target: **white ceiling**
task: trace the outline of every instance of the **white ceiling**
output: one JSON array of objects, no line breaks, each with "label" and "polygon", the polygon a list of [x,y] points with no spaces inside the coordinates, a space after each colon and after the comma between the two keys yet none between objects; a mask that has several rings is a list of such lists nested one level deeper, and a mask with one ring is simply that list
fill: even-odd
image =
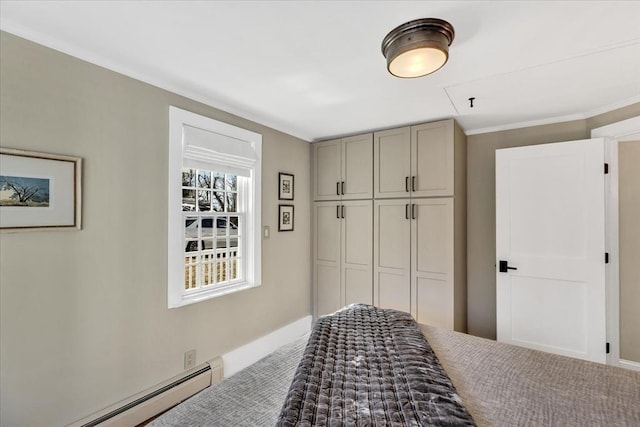
[{"label": "white ceiling", "polygon": [[[465,2],[391,1],[117,1],[0,1],[0,25],[1,29],[310,141],[412,123],[455,117],[468,134],[585,117],[640,101],[640,2],[586,1]],[[435,74],[417,79],[399,79],[388,75],[380,48],[383,37],[398,24],[425,16],[448,20],[456,30],[448,64]],[[468,97],[475,97],[474,108],[469,107]]]}]

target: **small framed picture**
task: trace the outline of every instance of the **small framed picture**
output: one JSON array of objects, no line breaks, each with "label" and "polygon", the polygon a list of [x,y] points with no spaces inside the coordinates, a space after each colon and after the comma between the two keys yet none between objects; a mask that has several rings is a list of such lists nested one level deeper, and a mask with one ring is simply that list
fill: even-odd
[{"label": "small framed picture", "polygon": [[279,173],[279,200],[294,200],[294,175],[286,173]]},{"label": "small framed picture", "polygon": [[7,231],[44,229],[81,229],[81,158],[1,148],[0,153],[0,230]]},{"label": "small framed picture", "polygon": [[279,220],[278,231],[294,231],[294,205],[279,205]]}]

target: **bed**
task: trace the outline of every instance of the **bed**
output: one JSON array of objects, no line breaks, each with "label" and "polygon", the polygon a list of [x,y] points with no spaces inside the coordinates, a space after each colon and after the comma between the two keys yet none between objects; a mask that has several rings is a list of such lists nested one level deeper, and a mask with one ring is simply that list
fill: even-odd
[{"label": "bed", "polygon": [[[640,373],[523,348],[415,323],[408,314],[359,304],[318,319],[308,339],[299,340],[242,372],[203,392],[156,420],[153,426],[306,426],[467,425],[492,426],[639,426],[640,422]],[[277,379],[277,384],[266,380],[267,376]],[[247,384],[239,389],[233,381]]]},{"label": "bed", "polygon": [[640,372],[547,353],[432,327],[421,325],[421,329],[434,350],[465,405],[478,426],[640,426]]}]

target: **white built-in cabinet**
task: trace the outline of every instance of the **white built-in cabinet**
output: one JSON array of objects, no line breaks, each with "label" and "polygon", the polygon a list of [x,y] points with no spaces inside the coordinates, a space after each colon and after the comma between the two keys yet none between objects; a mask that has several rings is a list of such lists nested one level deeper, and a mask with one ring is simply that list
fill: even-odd
[{"label": "white built-in cabinet", "polygon": [[313,144],[313,186],[314,200],[318,201],[323,200],[372,199],[373,160],[372,139],[372,133],[328,141]]},{"label": "white built-in cabinet", "polygon": [[372,287],[372,227],[373,217],[372,200],[318,202],[314,203],[314,231],[313,242],[315,297],[317,315],[332,313],[346,305],[354,303],[373,304]]},{"label": "white built-in cabinet", "polygon": [[[314,268],[315,312],[317,316],[332,312],[349,303],[358,302],[372,303],[377,306],[410,312],[418,322],[462,331],[466,331],[466,137],[453,119],[387,130],[365,135],[314,144]],[[341,206],[345,206],[346,214],[350,209],[350,199],[362,199],[358,203],[369,203],[370,216],[366,217],[366,205],[357,205],[361,211],[341,218]],[[348,185],[349,176],[358,176],[353,185]],[[348,223],[348,216],[358,225]],[[369,135],[368,149],[364,142]],[[336,200],[332,204],[321,200]]]}]

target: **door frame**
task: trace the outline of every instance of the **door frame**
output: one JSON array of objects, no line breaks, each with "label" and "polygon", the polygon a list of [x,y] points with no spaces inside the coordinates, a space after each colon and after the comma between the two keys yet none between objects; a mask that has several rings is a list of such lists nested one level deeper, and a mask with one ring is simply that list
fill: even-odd
[{"label": "door frame", "polygon": [[605,190],[606,214],[605,219],[606,241],[606,247],[610,257],[610,262],[605,267],[607,287],[606,320],[607,341],[610,345],[610,352],[607,356],[607,364],[639,370],[638,366],[632,362],[625,361],[620,359],[619,300],[620,296],[619,281],[619,225],[618,206],[619,202],[618,163],[618,141],[637,139],[640,134],[640,115],[632,118],[597,128],[591,129],[591,138],[605,137],[605,158],[609,166],[609,174],[605,182]]}]

